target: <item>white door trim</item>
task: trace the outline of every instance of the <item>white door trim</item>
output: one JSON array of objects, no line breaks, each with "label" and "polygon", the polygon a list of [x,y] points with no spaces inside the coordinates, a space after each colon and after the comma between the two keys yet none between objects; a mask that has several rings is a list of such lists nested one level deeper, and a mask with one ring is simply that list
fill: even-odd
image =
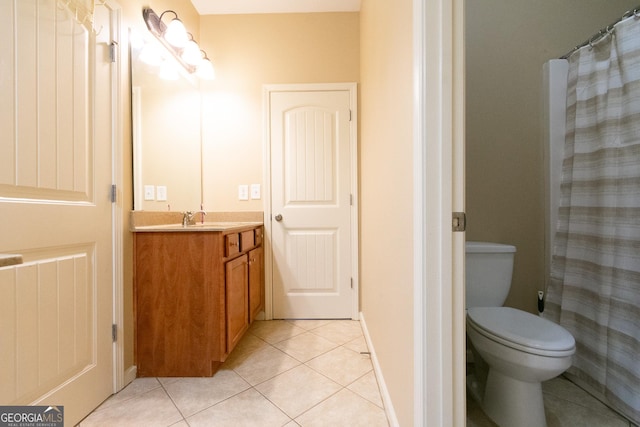
[{"label": "white door trim", "polygon": [[464,81],[463,0],[435,0],[428,2],[414,0],[414,228],[416,237],[414,244],[414,426],[466,425],[465,381],[464,266],[464,233],[452,233],[452,211],[464,211]]},{"label": "white door trim", "polygon": [[123,110],[122,100],[125,98],[121,94],[128,89],[128,82],[123,88],[122,81],[122,49],[121,8],[119,4],[111,0],[106,0],[98,5],[108,8],[110,12],[110,21],[112,40],[115,46],[113,52],[114,56],[111,68],[111,81],[112,149],[112,183],[116,189],[116,201],[112,205],[112,253],[113,301],[113,324],[117,326],[117,339],[113,344],[113,393],[119,392],[126,385],[124,371],[124,342],[123,338],[124,312],[123,244],[123,161],[122,152],[123,130],[121,114]]},{"label": "white door trim", "polygon": [[349,91],[351,111],[352,115],[350,125],[350,167],[351,171],[350,184],[350,190],[352,195],[351,216],[351,275],[353,283],[352,319],[357,320],[359,315],[359,250],[358,185],[358,136],[357,131],[358,125],[357,102],[357,83],[317,83],[313,84],[276,84],[263,86],[263,156],[264,162],[263,166],[264,198],[264,223],[265,237],[263,241],[265,252],[265,318],[269,320],[273,319],[273,284],[272,280],[273,264],[271,217],[271,181],[270,98],[272,92],[313,91],[327,91],[334,90]]}]

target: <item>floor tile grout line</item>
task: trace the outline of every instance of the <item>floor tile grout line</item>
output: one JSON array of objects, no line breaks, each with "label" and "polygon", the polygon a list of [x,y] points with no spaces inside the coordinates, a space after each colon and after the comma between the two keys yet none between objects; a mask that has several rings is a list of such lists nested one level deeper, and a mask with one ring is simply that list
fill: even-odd
[{"label": "floor tile grout line", "polygon": [[[134,394],[115,403],[111,403],[105,407],[103,405],[112,399],[133,383],[133,381],[118,392],[112,394],[106,399],[95,409],[90,413],[98,412],[109,409],[113,406],[116,406],[133,399],[143,395],[158,388],[162,387],[162,384],[158,381],[156,377],[152,377],[158,382],[158,387],[153,387],[147,390],[138,392]],[[137,377],[134,381],[138,379]]]},{"label": "floor tile grout line", "polygon": [[179,413],[182,417],[182,420],[188,423],[184,414],[180,409],[175,401],[163,383],[157,378],[156,378],[160,384],[165,393]]},{"label": "floor tile grout line", "polygon": [[[297,358],[293,355],[289,353],[286,350],[278,349],[283,352],[289,356],[294,358],[302,363],[306,363],[314,359],[322,356],[334,350],[339,347],[340,347],[340,345],[336,345],[336,347],[333,347],[320,353],[305,361],[303,361]],[[282,340],[284,341],[279,341],[281,342],[288,341],[286,340]],[[336,344],[334,343],[332,342],[332,344]]]},{"label": "floor tile grout line", "polygon": [[[374,378],[376,381],[376,389],[378,393],[379,396],[381,397],[381,394],[379,386],[377,377],[375,375],[375,370],[371,369],[371,370],[366,372],[346,386],[345,387],[345,388],[349,388],[350,386],[354,384],[367,375],[373,372]],[[380,408],[384,410],[385,410],[384,406],[384,402],[381,400],[382,406],[380,406],[366,397],[357,392],[353,390],[349,389],[351,391]]]},{"label": "floor tile grout line", "polygon": [[252,388],[278,409],[289,418],[289,422],[294,421],[294,417],[293,419],[288,413],[286,413],[284,409],[279,406],[276,402],[274,402],[267,396],[259,390],[254,385]]},{"label": "floor tile grout line", "polygon": [[[341,388],[317,403],[301,413],[294,418],[292,420],[298,424],[297,419],[333,397],[343,391],[347,391],[368,402],[372,404],[382,411],[385,411],[384,408],[381,408],[362,396],[355,392],[349,389],[345,386],[341,386]],[[386,411],[385,416],[386,418]]]},{"label": "floor tile grout line", "polygon": [[340,385],[340,389],[321,400],[312,406],[296,416],[296,417],[291,420],[295,421],[298,425],[299,423],[295,420],[310,411],[319,405],[323,403],[332,397],[344,390],[346,387]]},{"label": "floor tile grout line", "polygon": [[246,382],[251,386],[249,387],[255,387],[265,383],[279,376],[296,368],[302,365],[303,365],[303,363],[299,363],[299,364],[289,368],[284,371],[280,372],[277,374],[269,378],[259,382],[255,384],[250,383],[246,378],[242,377],[242,375],[234,370],[234,372],[238,375]]},{"label": "floor tile grout line", "polygon": [[[191,417],[197,414],[209,409],[222,403],[247,391],[254,387],[248,381],[237,372],[233,369],[231,369],[240,379],[246,383],[247,388],[237,392],[215,403],[197,411],[190,415],[186,417],[180,409],[167,389],[165,388],[163,383],[158,378],[158,381],[176,408],[182,416],[184,421],[188,423],[187,418]],[[193,378],[191,377],[175,377],[178,381],[183,378]]]},{"label": "floor tile grout line", "polygon": [[192,417],[205,411],[210,409],[239,395],[253,388],[253,386],[237,373],[236,373],[248,386],[247,388],[225,398],[211,405],[201,409],[186,417],[183,416],[183,420],[187,422],[190,425],[187,419]]}]

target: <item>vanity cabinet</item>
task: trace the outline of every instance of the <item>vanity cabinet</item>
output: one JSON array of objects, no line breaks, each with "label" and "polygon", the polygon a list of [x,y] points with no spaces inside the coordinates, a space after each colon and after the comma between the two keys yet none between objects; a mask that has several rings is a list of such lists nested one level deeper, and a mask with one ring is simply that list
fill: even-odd
[{"label": "vanity cabinet", "polygon": [[136,331],[135,353],[138,376],[213,376],[247,330],[256,316],[264,307],[264,267],[261,225],[220,231],[175,231],[135,232],[134,237],[134,303]]},{"label": "vanity cabinet", "polygon": [[[232,350],[245,333],[249,326],[264,307],[264,269],[263,250],[261,246],[262,238],[262,228],[251,229],[228,238],[226,251],[231,259],[225,263],[226,300],[227,314],[227,347],[228,353]],[[233,258],[236,253],[244,255]]]}]

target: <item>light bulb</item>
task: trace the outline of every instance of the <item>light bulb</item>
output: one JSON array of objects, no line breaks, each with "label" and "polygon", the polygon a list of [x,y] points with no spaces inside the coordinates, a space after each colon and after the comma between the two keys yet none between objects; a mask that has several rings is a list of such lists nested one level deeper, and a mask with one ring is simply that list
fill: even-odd
[{"label": "light bulb", "polygon": [[182,22],[179,19],[175,18],[168,25],[163,35],[164,39],[169,43],[174,46],[179,48],[183,48],[187,44],[189,40],[186,29]]},{"label": "light bulb", "polygon": [[183,49],[181,56],[184,61],[189,64],[195,66],[199,64],[202,60],[202,55],[199,47],[194,40],[190,40]]},{"label": "light bulb", "polygon": [[215,73],[214,68],[210,60],[204,57],[201,62],[197,69],[196,74],[199,78],[206,80],[211,80],[215,79]]}]

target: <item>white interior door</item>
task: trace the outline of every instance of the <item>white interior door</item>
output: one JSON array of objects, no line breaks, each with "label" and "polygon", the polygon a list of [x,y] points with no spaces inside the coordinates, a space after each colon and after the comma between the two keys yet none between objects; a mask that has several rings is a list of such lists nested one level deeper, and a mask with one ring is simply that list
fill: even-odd
[{"label": "white interior door", "polygon": [[74,425],[113,392],[113,367],[111,329],[113,304],[112,283],[111,203],[109,198],[111,182],[111,66],[109,58],[110,29],[109,14],[96,8],[96,28],[101,29],[97,37],[89,25],[79,24],[62,2],[51,0],[6,1],[0,19],[0,93],[0,127],[2,134],[0,145],[0,253],[18,253],[23,255],[24,264],[0,267],[0,405],[64,405],[65,425]]},{"label": "white interior door", "polygon": [[293,90],[271,91],[269,96],[271,179],[271,221],[273,308],[273,318],[357,318],[357,279],[354,266],[356,257],[354,231],[355,206],[352,201],[355,197],[355,137],[355,87],[333,89],[323,86]]}]

